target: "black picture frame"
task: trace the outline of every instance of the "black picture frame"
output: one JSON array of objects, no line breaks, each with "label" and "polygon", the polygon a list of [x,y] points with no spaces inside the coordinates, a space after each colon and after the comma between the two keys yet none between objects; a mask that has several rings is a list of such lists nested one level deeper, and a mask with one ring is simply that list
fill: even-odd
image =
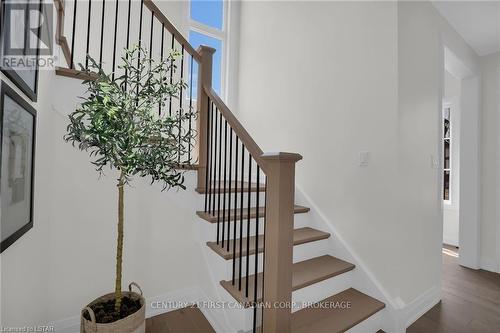
[{"label": "black picture frame", "polygon": [[[38,64],[35,68],[34,86],[30,87],[17,72],[15,69],[0,64],[0,71],[20,89],[31,101],[36,102],[37,100],[38,85],[39,71]],[[6,2],[5,0],[1,0],[0,11],[0,48],[0,58],[3,58],[4,46],[6,37],[9,33],[7,20],[5,14],[5,6]],[[38,27],[37,34],[38,40],[36,58],[38,63],[40,45],[41,27]],[[40,11],[43,11],[43,0],[37,0],[38,2]],[[29,29],[26,25],[24,33],[26,39],[29,34]]]},{"label": "black picture frame", "polygon": [[[37,114],[35,109],[20,95],[5,82],[3,80],[0,84],[0,185],[3,177],[5,177],[5,172],[2,168],[3,144],[4,122],[4,112],[5,96],[9,98],[21,107],[33,117],[32,127],[31,154],[31,165],[30,163],[31,170],[29,184],[30,191],[29,220],[16,231],[2,241],[0,243],[0,254],[4,251],[33,227],[34,195],[35,163],[36,132]],[[3,220],[0,216],[0,221],[4,221]]]}]

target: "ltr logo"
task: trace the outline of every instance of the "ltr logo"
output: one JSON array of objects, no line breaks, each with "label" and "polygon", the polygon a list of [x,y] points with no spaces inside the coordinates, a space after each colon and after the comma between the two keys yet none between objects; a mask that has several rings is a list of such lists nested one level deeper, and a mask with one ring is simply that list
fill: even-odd
[{"label": "ltr logo", "polygon": [[2,14],[1,39],[3,52],[2,56],[20,56],[25,57],[48,56],[52,56],[52,40],[50,37],[52,34],[52,4],[35,1],[26,1],[6,0],[2,2]]}]

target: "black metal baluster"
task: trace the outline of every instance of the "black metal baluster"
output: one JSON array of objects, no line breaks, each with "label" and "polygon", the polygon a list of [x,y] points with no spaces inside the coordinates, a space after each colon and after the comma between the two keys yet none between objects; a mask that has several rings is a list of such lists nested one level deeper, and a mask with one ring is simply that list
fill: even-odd
[{"label": "black metal baluster", "polygon": [[[162,24],[161,42],[161,46],[160,57],[161,63],[163,63],[164,53],[164,34],[165,28],[163,22]],[[159,103],[159,116],[161,116],[161,112],[163,100],[163,95],[162,98]],[[164,75],[163,72],[162,75]]]},{"label": "black metal baluster", "polygon": [[207,165],[205,181],[205,202],[204,211],[207,212],[207,209],[208,199],[211,193],[210,192],[209,185],[210,177],[211,153],[211,104],[213,107],[213,103],[209,102],[207,108],[208,117],[207,126]]},{"label": "black metal baluster", "polygon": [[237,208],[238,190],[238,167],[239,139],[236,134],[235,150],[236,148],[235,155],[235,179],[234,200],[235,204],[234,213],[233,238],[233,256],[232,279],[232,285],[236,284],[235,283],[236,267],[236,259],[237,227],[237,212],[238,206]]},{"label": "black metal baluster", "polygon": [[[127,28],[126,43],[126,47],[127,51],[129,48],[130,30],[131,11],[131,0],[129,0],[128,6],[128,10],[127,17],[128,15],[127,22]],[[125,91],[127,90],[128,72],[126,68],[125,70],[125,87],[124,85]],[[126,55],[126,59],[128,59],[128,52]]]},{"label": "black metal baluster", "polygon": [[149,59],[153,59],[153,53],[152,55],[153,48],[152,50],[153,44],[153,36],[154,18],[154,11],[152,11],[151,14],[150,34],[150,38],[149,53]]},{"label": "black metal baluster", "polygon": [[259,199],[260,187],[260,168],[257,163],[256,178],[256,205],[257,209],[256,214],[256,225],[255,248],[255,267],[254,271],[255,275],[254,286],[254,310],[253,327],[253,331],[256,332],[257,326],[257,319],[258,287],[258,262],[259,250],[258,252],[259,246],[259,216],[260,210],[259,212],[260,203]]},{"label": "black metal baluster", "polygon": [[245,147],[242,141],[241,158],[241,170],[240,203],[240,222],[239,245],[239,284],[238,288],[241,292],[242,284],[241,280],[242,276],[242,253],[243,249],[242,245],[243,233],[243,211],[244,195],[243,197],[244,191],[244,174],[245,152]]},{"label": "black metal baluster", "polygon": [[246,255],[246,282],[245,295],[248,299],[249,293],[249,268],[250,236],[250,223],[251,217],[250,219],[251,207],[251,177],[252,161],[252,157],[250,153],[250,151],[248,154],[249,158],[248,183],[247,214],[247,239],[246,246],[247,244]]},{"label": "black metal baluster", "polygon": [[[139,58],[140,56],[140,51],[142,39],[142,28],[143,10],[143,0],[141,0],[140,7],[140,12],[139,29],[138,41],[139,53]],[[139,68],[139,65],[138,66]]]},{"label": "black metal baluster", "polygon": [[104,29],[104,25],[105,9],[105,0],[103,0],[102,3],[102,11],[101,24],[101,28],[100,47],[100,54],[99,67],[102,68],[102,64],[103,48]]},{"label": "black metal baluster", "polygon": [[117,29],[118,23],[117,25],[118,19],[118,8],[119,0],[116,0],[115,13],[114,35],[113,50],[112,70],[112,77],[114,80],[115,76],[115,72],[116,54],[117,34]]},{"label": "black metal baluster", "polygon": [[[266,249],[265,245],[266,241],[266,230],[267,208],[267,177],[264,173],[265,178],[264,185],[264,193],[263,191],[264,199],[263,201],[264,203],[263,219],[262,236],[263,249],[262,253],[263,259],[261,284],[260,295],[263,303],[264,299],[264,292],[265,284],[264,286],[265,266],[265,255]],[[263,320],[263,308],[261,308],[261,325],[260,332],[263,332],[262,326]]]},{"label": "black metal baluster", "polygon": [[[216,110],[215,106],[213,111],[215,116],[215,129],[214,138],[215,142],[214,147],[215,151],[214,158],[214,168],[213,185],[212,200],[213,200],[212,204],[213,206],[212,210],[212,214],[215,218],[216,211],[215,209],[216,207],[216,193],[217,171],[217,163],[218,157],[217,159],[218,150],[220,150],[220,147],[218,141],[218,117],[217,108]],[[217,223],[217,244],[219,244],[219,223]]]},{"label": "black metal baluster", "polygon": [[72,34],[71,51],[71,55],[70,68],[73,69],[74,69],[74,54],[75,36],[76,22],[77,4],[77,0],[74,0],[73,20]]},{"label": "black metal baluster", "polygon": [[[179,149],[178,162],[180,165],[181,153],[181,145],[182,133],[182,129],[183,101],[183,85],[182,86],[181,84],[179,99],[180,97],[179,104],[179,118],[178,122],[179,132],[179,137],[178,141]],[[180,78],[180,82],[183,84],[184,70],[184,45],[181,45],[181,59]]]},{"label": "black metal baluster", "polygon": [[[139,31],[138,42],[138,47],[137,64],[137,68],[139,68],[140,64],[141,51],[142,35],[142,29],[143,9],[143,4],[144,4],[143,0],[141,0],[140,9]],[[137,82],[136,93],[137,97],[136,106],[138,102],[139,88],[139,82]],[[140,79],[139,72],[136,74],[138,75],[137,80],[139,81]]]},{"label": "black metal baluster", "polygon": [[164,56],[164,34],[165,28],[163,23],[162,24],[161,44],[161,48],[160,55],[161,62],[163,62]]},{"label": "black metal baluster", "polygon": [[[190,73],[190,82],[189,86],[190,92],[190,97],[189,108],[190,116],[188,120],[188,125],[189,133],[191,134],[192,128],[192,114],[193,110],[192,103],[192,99],[193,73],[193,67],[194,59],[191,54]],[[191,135],[189,137],[188,164],[191,164]]]},{"label": "black metal baluster", "polygon": [[217,244],[219,244],[219,229],[221,205],[221,180],[222,172],[221,174],[222,168],[222,115],[219,111],[218,113],[219,117],[219,141],[220,147],[219,145],[218,167],[218,189],[217,208],[218,206],[217,215]]},{"label": "black metal baluster", "polygon": [[216,195],[215,191],[217,175],[217,134],[218,118],[217,112],[212,111],[213,113],[214,121],[216,129],[214,135],[214,147],[215,153],[213,156],[214,163],[213,168],[213,172],[212,183],[213,189],[211,198],[212,204],[212,215],[215,216],[216,201],[215,196]]},{"label": "black metal baluster", "polygon": [[[150,68],[152,66],[153,54],[153,40],[154,34],[153,36],[154,30],[153,31],[154,25],[154,11],[151,11],[151,16],[150,31],[150,35],[149,54],[149,64]],[[160,101],[159,103],[161,103]]]},{"label": "black metal baluster", "polygon": [[226,207],[226,199],[227,185],[226,187],[227,181],[226,175],[227,165],[227,129],[228,125],[226,120],[225,122],[224,139],[224,168],[223,177],[224,181],[223,190],[223,209],[222,214],[223,212],[222,225],[222,248],[224,248],[225,241],[225,237]]},{"label": "black metal baluster", "polygon": [[210,123],[210,135],[209,139],[210,141],[209,146],[210,144],[210,150],[206,153],[209,154],[209,158],[207,166],[209,177],[206,187],[208,187],[209,196],[208,197],[208,212],[213,215],[212,202],[212,185],[215,178],[212,178],[212,173],[214,169],[215,158],[213,155],[213,151],[214,143],[213,145],[214,137],[213,128],[214,124],[213,113],[214,115],[213,108],[213,102],[210,101],[211,108],[208,116],[208,120]]},{"label": "black metal baluster", "polygon": [[[227,247],[226,249],[229,253],[230,244],[229,240],[230,240],[231,215],[231,201],[232,173],[232,150],[233,134],[233,130],[234,129],[230,128],[229,153],[229,175],[228,180],[229,184],[228,195],[228,214],[227,241]],[[234,242],[236,240],[233,240],[233,244]]]},{"label": "black metal baluster", "polygon": [[91,14],[91,4],[92,2],[93,1],[89,0],[88,11],[87,30],[87,36],[86,49],[86,53],[85,68],[88,69],[88,58],[89,54],[90,36],[90,32]]},{"label": "black metal baluster", "polygon": [[[174,60],[175,59],[171,58],[170,71],[170,85],[172,85],[173,81],[173,76]],[[175,43],[175,39],[173,34],[172,33],[171,47],[171,51],[175,50],[174,49]],[[171,116],[172,104],[172,96],[170,96],[169,105],[169,116]]]}]

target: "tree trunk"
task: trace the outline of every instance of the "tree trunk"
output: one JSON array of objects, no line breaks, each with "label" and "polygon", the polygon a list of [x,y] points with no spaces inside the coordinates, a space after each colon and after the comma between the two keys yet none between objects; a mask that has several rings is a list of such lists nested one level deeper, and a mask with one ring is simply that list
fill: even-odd
[{"label": "tree trunk", "polygon": [[118,229],[117,242],[116,265],[115,295],[115,310],[118,314],[120,312],[122,299],[122,260],[124,228],[124,182],[125,174],[121,170],[119,179],[118,190]]}]

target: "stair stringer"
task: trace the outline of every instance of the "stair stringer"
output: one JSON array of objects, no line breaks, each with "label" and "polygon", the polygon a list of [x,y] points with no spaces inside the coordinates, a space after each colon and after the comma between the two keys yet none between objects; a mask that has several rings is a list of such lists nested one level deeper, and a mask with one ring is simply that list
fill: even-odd
[{"label": "stair stringer", "polygon": [[[251,308],[245,309],[239,306],[232,296],[220,285],[220,281],[230,279],[232,272],[232,267],[229,262],[218,255],[206,245],[206,241],[213,241],[216,230],[216,224],[209,223],[201,218],[197,218],[198,226],[197,226],[200,251],[202,253],[206,268],[209,275],[202,278],[200,282],[200,286],[207,297],[206,298],[216,303],[216,307],[205,307],[203,311],[207,317],[212,316],[216,318],[220,322],[224,322],[227,330],[219,333],[248,331],[252,328],[253,312]],[[199,198],[204,198],[200,194]],[[201,203],[198,207],[202,207]]]},{"label": "stair stringer", "polygon": [[377,279],[360,257],[347,243],[335,227],[333,222],[329,220],[326,216],[300,187],[296,185],[295,195],[296,203],[310,207],[311,211],[303,216],[299,217],[301,221],[296,220],[295,225],[304,225],[331,233],[331,237],[323,241],[328,242],[328,254],[332,255],[346,261],[350,262],[356,266],[352,273],[352,287],[364,293],[385,303],[386,307],[374,315],[352,328],[347,332],[366,332],[371,322],[375,326],[369,328],[375,332],[380,329],[388,333],[404,333],[406,329],[404,314],[404,305],[394,300]]},{"label": "stair stringer", "polygon": [[[297,214],[294,218],[294,227],[298,228],[307,226],[331,233],[330,238],[306,244],[294,246],[294,262],[309,259],[321,255],[328,254],[357,265],[354,270],[312,285],[293,292],[292,299],[296,303],[307,302],[316,302],[351,287],[355,288],[372,297],[379,299],[387,305],[385,309],[373,315],[349,330],[349,332],[375,332],[382,328],[389,333],[404,332],[404,329],[398,329],[399,322],[397,320],[401,313],[387,293],[380,285],[355,253],[346,244],[337,231],[310,199],[300,189],[296,187],[296,203],[306,205],[312,209],[308,214]],[[210,277],[203,287],[204,291],[211,288],[212,292],[207,298],[217,302],[222,302],[228,304],[235,304],[234,298],[220,285],[220,281],[230,279],[232,271],[232,261],[224,259],[214,252],[206,245],[206,241],[213,241],[216,230],[216,224],[208,223],[200,218],[198,228],[200,245]],[[232,308],[234,309],[205,309],[213,315],[219,317],[219,321],[224,320],[233,332],[250,332],[252,328],[253,309]],[[259,254],[259,261],[262,262],[262,254]]]}]

